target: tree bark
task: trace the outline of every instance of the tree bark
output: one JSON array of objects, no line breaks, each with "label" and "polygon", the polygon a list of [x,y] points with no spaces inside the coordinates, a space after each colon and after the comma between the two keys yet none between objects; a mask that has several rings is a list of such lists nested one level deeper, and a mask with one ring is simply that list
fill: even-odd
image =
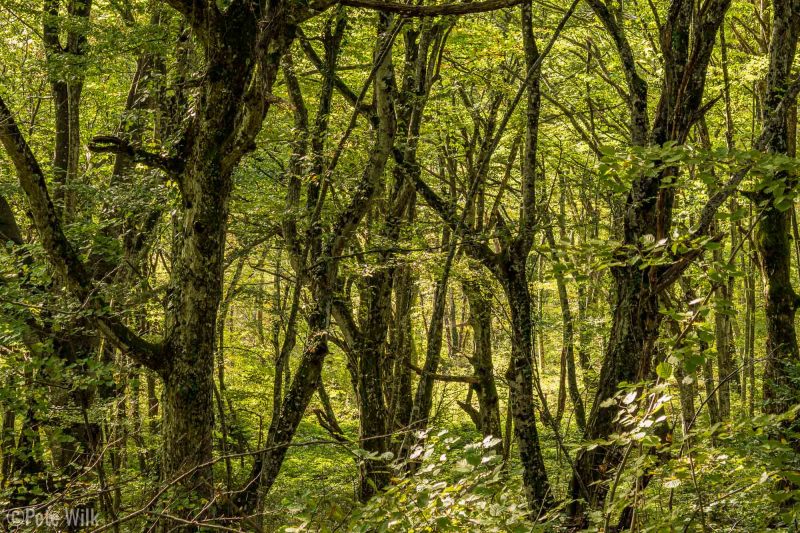
[{"label": "tree bark", "polygon": [[493,436],[502,439],[502,430],[500,412],[500,403],[494,376],[492,344],[492,303],[486,288],[479,278],[480,272],[472,272],[478,279],[473,281],[472,279],[462,282],[463,289],[468,299],[470,308],[470,323],[473,333],[473,353],[470,361],[474,370],[473,374],[479,382],[469,385],[477,397],[479,406],[478,415],[478,428],[484,436]]},{"label": "tree bark", "polygon": [[503,281],[503,285],[511,313],[512,339],[511,363],[509,367],[508,380],[512,415],[514,419],[514,430],[523,470],[523,485],[530,512],[536,516],[552,502],[553,496],[551,492],[539,442],[534,406],[532,344],[531,301],[525,269],[526,257],[521,257],[504,267],[505,275]]},{"label": "tree bark", "polygon": [[[652,126],[648,131],[646,84],[639,76],[630,46],[618,21],[604,3],[591,1],[590,5],[613,39],[626,74],[631,122],[631,145],[661,145],[669,141],[683,143],[695,121],[702,101],[708,64],[719,27],[730,4],[729,0],[713,0],[698,19],[694,20],[692,4],[684,0],[672,0],[662,30],[662,44],[665,61],[662,89]],[[615,300],[611,329],[599,380],[598,390],[588,419],[584,437],[589,440],[604,438],[616,431],[617,406],[604,403],[615,396],[620,381],[633,383],[649,378],[662,317],[659,312],[659,294],[673,283],[690,262],[691,258],[683,258],[672,267],[651,267],[643,269],[621,249],[620,258],[626,263],[612,269]],[[623,245],[644,255],[643,240],[648,236],[656,241],[671,238],[672,215],[675,193],[673,188],[662,188],[663,180],[676,176],[676,168],[667,168],[653,176],[635,177],[628,194],[622,226]],[[611,473],[619,466],[622,455],[617,446],[599,446],[590,450],[581,450],[577,457],[570,491],[576,502],[570,505],[569,513],[581,522],[585,520],[586,507],[603,507]],[[704,219],[712,218],[721,203],[732,191],[728,188],[704,208]],[[588,501],[581,503],[582,487],[586,487]],[[705,219],[697,231],[708,231]]]},{"label": "tree bark", "polygon": [[[800,388],[797,384],[798,368],[800,357],[795,327],[795,315],[800,301],[792,286],[791,273],[790,210],[777,205],[780,199],[761,194],[760,199],[768,201],[759,221],[755,239],[765,286],[766,352],[764,374],[764,411],[773,414],[785,412],[790,406],[800,401]],[[765,120],[781,105],[791,105],[795,101],[784,102],[800,30],[800,7],[794,2],[787,0],[774,2],[772,31],[769,50],[769,68],[767,76],[764,109]],[[788,121],[784,119],[765,147],[769,153],[786,154],[790,151]],[[791,188],[797,179],[782,172],[772,178],[786,181],[786,187]]]},{"label": "tree bark", "polygon": [[[575,412],[575,419],[579,429],[583,431],[586,425],[585,412],[582,398],[578,386],[576,371],[574,340],[574,323],[568,295],[566,283],[556,248],[557,244],[551,227],[547,225],[545,233],[551,249],[551,256],[553,263],[554,276],[556,280],[562,316],[563,327],[562,334],[562,346],[563,376],[561,387],[567,384],[569,393]],[[556,419],[560,421],[561,417],[557,414]],[[561,409],[561,401],[559,397],[559,406]]]}]

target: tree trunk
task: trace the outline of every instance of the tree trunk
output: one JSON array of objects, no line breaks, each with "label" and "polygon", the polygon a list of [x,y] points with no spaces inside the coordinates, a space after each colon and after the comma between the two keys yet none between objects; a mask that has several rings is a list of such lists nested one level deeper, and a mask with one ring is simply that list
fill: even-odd
[{"label": "tree trunk", "polygon": [[[568,384],[569,393],[575,412],[575,419],[579,428],[582,432],[586,425],[583,401],[578,387],[576,369],[574,342],[574,324],[570,307],[566,283],[556,248],[555,238],[551,227],[547,226],[545,231],[551,250],[554,274],[556,281],[562,315],[563,328],[562,333],[562,376],[560,384],[561,389]],[[564,392],[559,391],[559,412],[563,410],[561,397]],[[562,415],[557,414],[556,418],[559,422]]]},{"label": "tree trunk", "polygon": [[375,140],[360,182],[352,195],[351,201],[341,212],[324,242],[318,242],[313,236],[309,246],[313,249],[315,262],[308,275],[311,282],[314,304],[307,320],[309,333],[299,366],[281,404],[280,415],[271,421],[265,452],[257,456],[245,487],[236,497],[237,506],[248,513],[258,509],[262,496],[269,492],[277,477],[288,448],[319,381],[324,360],[328,353],[328,331],[341,254],[361,221],[366,215],[377,192],[381,190],[380,184],[394,141],[396,127],[392,89],[394,85],[391,50],[394,37],[389,30],[390,17],[381,15],[374,58],[376,66],[374,80],[377,115]]},{"label": "tree trunk", "polygon": [[[636,266],[621,266],[614,270],[614,289],[618,299],[615,303],[612,326],[601,372],[598,388],[584,434],[586,440],[602,439],[614,432],[617,409],[612,405],[603,405],[603,401],[614,397],[620,382],[636,383],[649,376],[654,346],[661,318],[657,296],[649,289],[646,274]],[[607,484],[608,472],[617,465],[621,457],[621,452],[616,446],[598,446],[591,450],[581,450],[576,457],[576,472],[571,484],[571,496],[576,499],[582,496],[581,485],[586,489],[590,507],[595,508],[603,504],[608,488]],[[572,504],[571,513],[582,514],[583,510],[579,504]]]},{"label": "tree trunk", "polygon": [[[499,399],[495,382],[492,355],[492,303],[486,288],[481,286],[481,282],[470,279],[462,283],[463,290],[469,301],[470,313],[470,324],[473,330],[474,344],[473,354],[470,360],[474,370],[473,375],[478,378],[478,382],[470,385],[477,397],[479,406],[478,415],[478,428],[484,436],[493,436],[502,439]],[[478,276],[479,272],[474,270],[472,275]]]},{"label": "tree trunk", "polygon": [[[416,365],[416,354],[411,313],[414,305],[416,287],[414,274],[410,265],[402,265],[395,270],[394,290],[395,294],[395,318],[393,350],[395,354],[394,369],[394,378],[391,409],[393,423],[389,427],[393,430],[401,431],[410,426],[413,406],[413,394],[411,370],[410,364]],[[402,433],[398,440],[402,442]]]},{"label": "tree trunk", "polygon": [[757,262],[754,257],[754,253],[750,250],[747,255],[748,259],[746,268],[745,285],[746,314],[745,329],[746,333],[745,338],[745,368],[750,386],[747,398],[747,407],[748,413],[751,417],[755,415],[755,356],[754,352],[755,344],[755,324],[756,302],[756,293],[755,289],[756,279],[754,271],[756,267]]},{"label": "tree trunk", "polygon": [[384,352],[391,301],[391,287],[392,272],[384,268],[367,276],[364,289],[360,295],[360,299],[367,312],[356,347],[358,362],[358,392],[361,447],[372,456],[364,459],[360,466],[359,499],[365,503],[378,491],[387,485],[390,477],[390,472],[385,460],[382,456],[388,449],[387,423],[388,415],[384,394]]},{"label": "tree trunk", "polygon": [[[797,383],[800,356],[795,327],[795,315],[800,300],[792,287],[791,274],[790,210],[780,204],[781,199],[762,194],[760,199],[769,201],[761,216],[756,232],[756,244],[760,259],[765,288],[766,356],[764,375],[764,411],[768,413],[781,413],[800,401],[800,387]],[[800,8],[792,1],[782,0],[774,3],[772,33],[770,41],[766,96],[764,106],[765,121],[781,104],[784,99],[795,54],[800,28]],[[778,154],[790,153],[788,120],[783,120],[766,146],[768,152]],[[785,186],[788,190],[795,185],[796,178],[780,172],[774,179],[786,181]]]},{"label": "tree trunk", "polygon": [[531,301],[525,269],[526,257],[516,258],[509,264],[505,265],[504,290],[509,303],[512,331],[512,347],[508,378],[512,416],[514,420],[514,430],[523,470],[523,485],[530,512],[537,517],[553,500],[539,442],[535,413],[535,406],[533,386]]},{"label": "tree trunk", "polygon": [[[618,254],[624,265],[613,268],[614,310],[611,329],[599,380],[598,389],[584,435],[589,440],[605,438],[617,430],[616,417],[618,406],[606,402],[614,397],[621,382],[636,383],[649,377],[662,316],[659,312],[659,293],[670,287],[691,263],[691,257],[667,267],[644,267],[633,254],[646,255],[645,242],[650,239],[668,241],[672,234],[672,214],[675,197],[675,189],[661,186],[677,177],[677,168],[667,167],[653,175],[639,175],[633,180],[627,195],[621,227],[623,249]],[[708,66],[719,29],[731,0],[711,0],[699,19],[695,20],[691,3],[681,0],[671,2],[662,38],[664,65],[661,92],[652,127],[648,124],[647,83],[638,75],[636,62],[624,32],[615,16],[602,1],[589,0],[589,4],[614,40],[628,86],[632,146],[662,146],[671,141],[679,145],[684,143],[695,121],[702,102]],[[577,499],[584,496],[589,507],[595,508],[604,506],[610,476],[620,464],[621,450],[613,445],[581,450],[576,458],[575,471],[570,486],[575,503],[570,505],[569,513],[581,522],[585,521],[586,509]],[[712,219],[720,205],[708,203],[703,212]],[[698,231],[707,232],[709,222],[698,225]]]},{"label": "tree trunk", "polygon": [[757,228],[757,243],[762,265],[762,272],[765,282],[766,358],[764,373],[764,412],[776,414],[784,412],[792,405],[800,401],[800,388],[796,385],[800,360],[795,327],[795,315],[798,305],[798,295],[794,292],[791,281],[791,254],[789,232],[789,213],[780,211],[770,204],[765,210]]},{"label": "tree trunk", "polygon": [[[411,419],[412,428],[416,431],[426,431],[433,402],[433,395],[434,375],[438,369],[441,358],[441,350],[443,342],[444,326],[444,316],[446,308],[446,300],[447,288],[456,244],[453,238],[448,239],[446,234],[443,239],[443,245],[449,248],[448,255],[443,272],[436,283],[433,306],[428,327],[426,356],[415,395]],[[415,439],[412,435],[407,440],[409,444],[415,443]],[[405,449],[409,452],[413,445]]]},{"label": "tree trunk", "polygon": [[[732,366],[730,361],[731,343],[730,333],[731,329],[729,317],[726,312],[730,301],[727,284],[721,284],[716,290],[715,332],[717,359],[717,369],[720,382],[718,387],[719,409],[719,414],[722,420],[729,420],[731,413],[731,403],[730,396],[731,392],[730,379],[726,379]],[[718,250],[715,250],[715,261],[722,261],[722,257]]]}]

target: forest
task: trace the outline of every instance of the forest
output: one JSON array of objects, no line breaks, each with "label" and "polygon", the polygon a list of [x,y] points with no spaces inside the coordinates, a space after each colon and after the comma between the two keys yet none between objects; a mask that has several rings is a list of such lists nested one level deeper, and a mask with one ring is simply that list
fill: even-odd
[{"label": "forest", "polygon": [[3,531],[180,532],[586,531],[711,532],[800,530],[800,356],[796,328],[800,279],[798,123],[800,0],[0,0],[0,527]]}]

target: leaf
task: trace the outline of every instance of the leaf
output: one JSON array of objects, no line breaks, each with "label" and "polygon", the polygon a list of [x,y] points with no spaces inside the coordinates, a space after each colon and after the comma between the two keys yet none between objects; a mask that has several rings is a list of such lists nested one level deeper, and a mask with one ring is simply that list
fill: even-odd
[{"label": "leaf", "polygon": [[490,435],[490,436],[485,437],[481,444],[485,448],[492,448],[496,446],[503,441],[501,439]]},{"label": "leaf", "polygon": [[629,405],[630,404],[636,399],[637,395],[637,391],[632,391],[626,395],[622,400],[625,405]]}]

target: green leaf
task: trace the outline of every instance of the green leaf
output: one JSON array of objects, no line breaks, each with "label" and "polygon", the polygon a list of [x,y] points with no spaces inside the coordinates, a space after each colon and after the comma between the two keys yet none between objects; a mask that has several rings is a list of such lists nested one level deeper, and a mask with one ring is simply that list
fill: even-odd
[{"label": "green leaf", "polygon": [[670,378],[672,374],[673,370],[672,365],[665,361],[658,364],[656,368],[656,372],[659,377],[665,380]]}]

